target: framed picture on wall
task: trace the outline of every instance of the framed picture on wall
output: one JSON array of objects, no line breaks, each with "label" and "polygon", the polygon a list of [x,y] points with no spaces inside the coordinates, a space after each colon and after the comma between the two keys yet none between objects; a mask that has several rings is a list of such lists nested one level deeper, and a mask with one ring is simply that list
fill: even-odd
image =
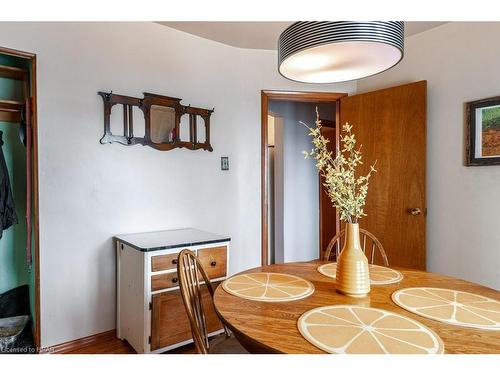
[{"label": "framed picture on wall", "polygon": [[470,166],[493,165],[500,165],[500,97],[494,97],[470,102],[466,103],[467,136],[465,155],[466,153],[466,164]]}]

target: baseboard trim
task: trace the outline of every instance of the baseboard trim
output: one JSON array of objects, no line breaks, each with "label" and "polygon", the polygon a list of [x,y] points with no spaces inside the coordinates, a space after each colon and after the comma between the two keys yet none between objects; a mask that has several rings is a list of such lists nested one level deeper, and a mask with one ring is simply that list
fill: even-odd
[{"label": "baseboard trim", "polygon": [[52,346],[44,349],[43,352],[45,354],[66,354],[81,348],[110,340],[116,338],[116,329],[114,329],[109,331],[103,332],[89,336],[70,341]]}]

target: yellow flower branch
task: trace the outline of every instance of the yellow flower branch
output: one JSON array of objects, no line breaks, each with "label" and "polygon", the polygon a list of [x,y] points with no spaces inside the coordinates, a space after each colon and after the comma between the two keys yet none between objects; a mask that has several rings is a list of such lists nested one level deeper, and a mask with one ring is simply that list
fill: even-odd
[{"label": "yellow flower branch", "polygon": [[316,116],[315,127],[309,127],[306,123],[300,122],[309,129],[309,134],[312,138],[312,143],[314,147],[309,151],[303,151],[305,158],[312,157],[315,159],[317,168],[324,180],[323,184],[330,199],[333,205],[339,212],[341,220],[351,223],[357,223],[360,218],[367,215],[363,210],[366,200],[369,182],[373,172],[376,172],[375,166],[376,162],[372,165],[367,175],[356,177],[356,166],[363,164],[362,159],[361,146],[356,150],[356,139],[352,130],[353,126],[347,123],[343,125],[340,139],[341,147],[337,147],[335,158],[333,158],[333,153],[327,149],[327,145],[330,141],[321,134],[321,121],[319,117],[318,109],[316,107]]}]

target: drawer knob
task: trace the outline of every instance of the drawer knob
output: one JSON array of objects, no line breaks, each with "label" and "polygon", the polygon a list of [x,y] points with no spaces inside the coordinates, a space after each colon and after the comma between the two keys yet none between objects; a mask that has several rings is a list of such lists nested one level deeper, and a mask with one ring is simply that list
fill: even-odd
[{"label": "drawer knob", "polygon": [[172,259],[172,264],[175,264],[173,265],[177,264],[177,259]]},{"label": "drawer knob", "polygon": [[213,261],[209,264],[212,266],[216,266],[217,262],[216,264],[216,261]]},{"label": "drawer knob", "polygon": [[173,277],[171,281],[173,282],[171,283],[177,283],[178,282],[178,278],[174,277],[174,279]]}]

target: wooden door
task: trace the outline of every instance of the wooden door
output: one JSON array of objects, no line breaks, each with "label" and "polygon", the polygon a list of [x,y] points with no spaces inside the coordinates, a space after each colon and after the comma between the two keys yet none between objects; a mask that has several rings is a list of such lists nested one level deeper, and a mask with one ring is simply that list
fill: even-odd
[{"label": "wooden door", "polygon": [[366,173],[370,164],[377,160],[376,172],[370,182],[365,211],[369,215],[360,221],[360,227],[372,232],[380,240],[386,251],[390,265],[424,270],[426,266],[425,231],[426,201],[425,197],[426,153],[426,80],[406,85],[340,98],[340,125],[348,122],[353,125],[358,144],[362,144],[363,158],[364,164],[361,169],[361,173]]},{"label": "wooden door", "polygon": [[[325,179],[319,174],[319,237],[320,259],[324,259],[324,254],[332,238],[336,235],[338,227],[337,223],[338,221],[336,210],[332,205],[331,201],[323,185]],[[322,121],[321,134],[330,141],[327,146],[328,150],[335,153],[336,145],[336,137],[337,139],[335,124],[332,126],[324,126]]]}]

